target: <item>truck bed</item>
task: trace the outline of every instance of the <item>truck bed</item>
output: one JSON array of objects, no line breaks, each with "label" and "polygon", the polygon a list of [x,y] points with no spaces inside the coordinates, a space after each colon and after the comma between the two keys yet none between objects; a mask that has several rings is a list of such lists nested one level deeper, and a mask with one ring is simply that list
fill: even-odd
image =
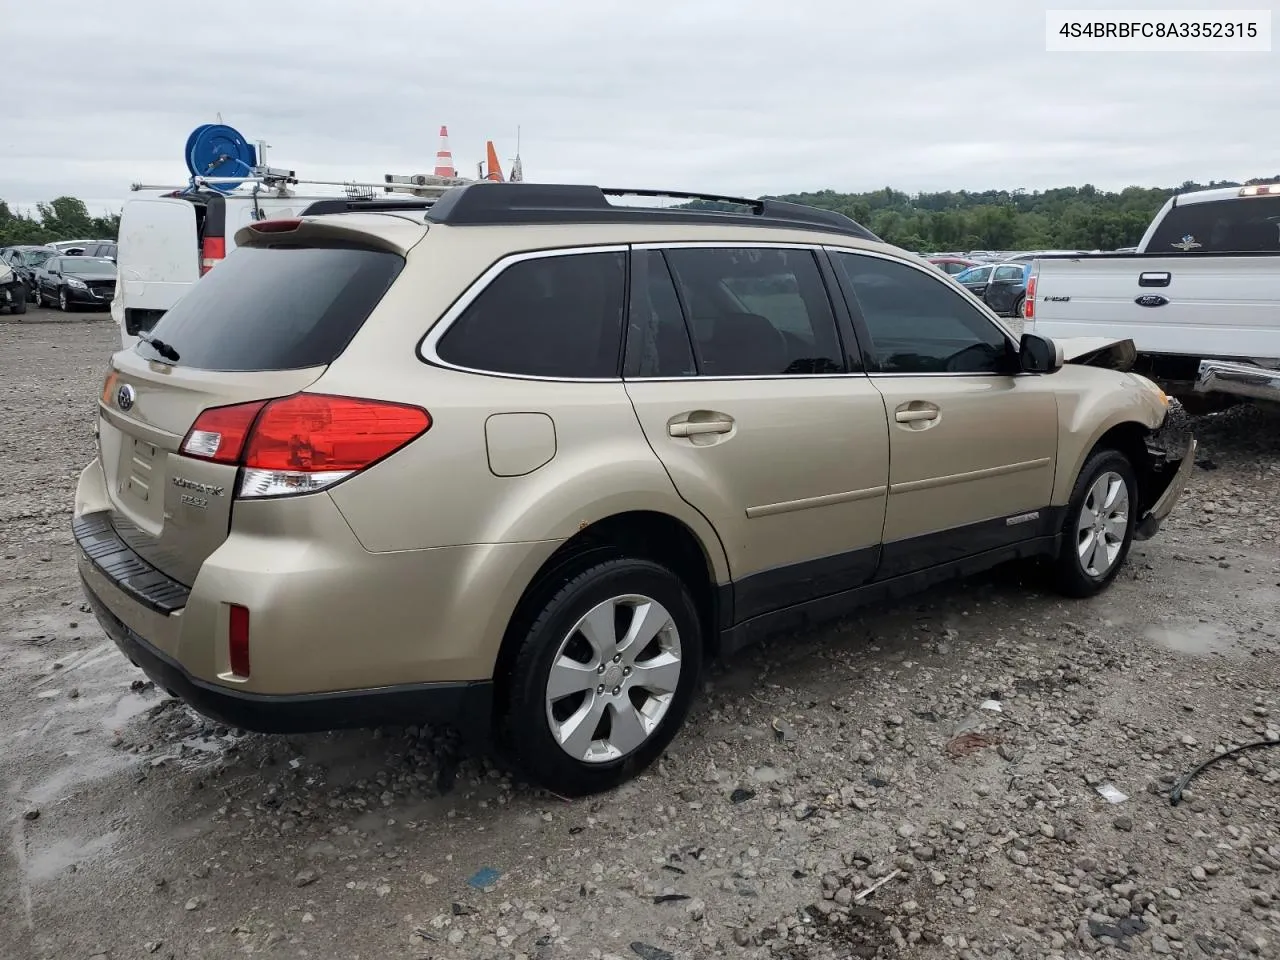
[{"label": "truck bed", "polygon": [[1138,254],[1041,259],[1034,270],[1034,319],[1028,319],[1024,329],[1050,337],[1131,338],[1140,354],[1261,361],[1268,367],[1280,362],[1280,254],[1236,255],[1191,254],[1169,256]]}]

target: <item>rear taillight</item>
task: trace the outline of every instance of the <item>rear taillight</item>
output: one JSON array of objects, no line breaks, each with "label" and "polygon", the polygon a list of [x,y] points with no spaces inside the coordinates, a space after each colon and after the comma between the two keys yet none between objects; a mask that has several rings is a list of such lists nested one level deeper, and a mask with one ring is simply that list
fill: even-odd
[{"label": "rear taillight", "polygon": [[249,637],[250,614],[247,608],[237,604],[230,604],[228,608],[228,649],[230,670],[235,675],[246,678],[250,676]]},{"label": "rear taillight", "polygon": [[191,457],[226,464],[238,464],[254,420],[265,405],[266,401],[255,402],[208,409],[201,413],[196,422],[186,435],[180,448],[182,453]]},{"label": "rear taillight", "polygon": [[1024,303],[1024,319],[1029,320],[1034,319],[1035,296],[1037,281],[1037,277],[1034,273],[1028,280]]},{"label": "rear taillight", "polygon": [[426,432],[432,423],[429,413],[420,407],[373,400],[318,394],[301,393],[284,398],[205,410],[190,430],[181,447],[183,455],[244,467],[237,495],[244,498],[260,498],[321,491],[378,462]]},{"label": "rear taillight", "polygon": [[204,238],[202,245],[200,273],[202,277],[206,273],[219,261],[225,258],[226,254],[225,237],[217,236],[209,236]]}]

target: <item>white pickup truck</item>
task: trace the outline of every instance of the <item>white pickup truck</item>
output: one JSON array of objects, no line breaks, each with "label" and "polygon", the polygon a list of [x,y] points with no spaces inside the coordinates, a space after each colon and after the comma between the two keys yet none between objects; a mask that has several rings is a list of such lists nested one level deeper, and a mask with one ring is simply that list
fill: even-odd
[{"label": "white pickup truck", "polygon": [[1180,397],[1225,400],[1244,398],[1280,403],[1280,183],[1205,190],[1171,197],[1147,229],[1135,253],[1043,257],[1036,260],[1028,284],[1025,306],[1025,330],[1053,338],[1084,337],[1132,340],[1137,353],[1134,370],[1162,383],[1169,392]]}]

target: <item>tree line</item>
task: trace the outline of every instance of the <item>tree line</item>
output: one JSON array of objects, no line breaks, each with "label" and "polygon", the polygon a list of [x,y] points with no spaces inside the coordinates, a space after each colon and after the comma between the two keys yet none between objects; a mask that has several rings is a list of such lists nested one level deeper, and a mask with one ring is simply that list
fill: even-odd
[{"label": "tree line", "polygon": [[[1244,184],[1233,181],[1215,181],[1202,185],[1188,180],[1177,187],[1129,187],[1114,193],[1089,185],[1034,191],[1019,190],[951,191],[911,194],[888,187],[867,193],[843,193],[832,190],[771,195],[771,199],[801,203],[847,214],[885,241],[915,252],[986,250],[1112,249],[1136,245],[1160,207],[1174,194],[1219,187],[1237,187]],[[688,206],[734,209],[726,203],[696,201]],[[1280,177],[1249,179],[1245,184],[1272,182]]]},{"label": "tree line", "polygon": [[83,200],[63,195],[46,203],[38,203],[34,213],[15,213],[6,201],[0,200],[0,246],[52,243],[62,240],[102,239],[116,239],[121,216],[115,214],[104,217],[92,217]]}]

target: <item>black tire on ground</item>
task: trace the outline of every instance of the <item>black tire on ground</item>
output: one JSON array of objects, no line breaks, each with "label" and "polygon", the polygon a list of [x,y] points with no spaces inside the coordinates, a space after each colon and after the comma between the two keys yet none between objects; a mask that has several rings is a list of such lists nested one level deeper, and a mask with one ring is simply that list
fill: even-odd
[{"label": "black tire on ground", "polygon": [[28,296],[29,302],[39,305],[39,290],[37,285],[33,282]]},{"label": "black tire on ground", "polygon": [[[580,796],[608,790],[642,771],[662,753],[681,727],[697,691],[703,656],[702,625],[688,590],[673,572],[649,560],[621,558],[601,562],[578,574],[542,602],[521,642],[510,676],[501,741],[523,774],[543,787],[563,796]],[[547,695],[551,669],[567,636],[587,613],[606,600],[634,594],[655,600],[667,610],[678,634],[681,666],[669,704],[657,727],[632,751],[616,759],[598,762],[577,759],[563,749],[552,730]],[[566,706],[571,712],[575,705],[571,698]],[[612,713],[607,712],[612,737]],[[596,692],[588,689],[583,696],[590,697]]]},{"label": "black tire on ground", "polygon": [[27,300],[26,289],[24,285],[19,284],[16,290],[13,291],[13,298],[10,305],[10,310],[12,314],[18,315],[27,313]]},{"label": "black tire on ground", "polygon": [[[1102,591],[1110,584],[1124,564],[1131,546],[1135,527],[1138,520],[1138,487],[1135,473],[1128,459],[1119,451],[1104,448],[1094,451],[1086,461],[1077,479],[1063,524],[1061,549],[1052,569],[1053,586],[1064,595],[1076,598],[1089,597]],[[1079,532],[1082,512],[1095,508],[1094,486],[1107,473],[1122,480],[1127,503],[1123,538],[1119,543],[1119,549],[1105,570],[1087,570],[1087,558],[1082,558],[1080,548],[1084,540]]]},{"label": "black tire on ground", "polygon": [[65,287],[60,287],[58,294],[58,305],[60,310],[64,312],[70,312],[71,306]]},{"label": "black tire on ground", "polygon": [[1025,305],[1025,295],[1018,298],[1014,303],[1011,310],[1011,315],[1013,318],[1022,319],[1024,318],[1023,310]]}]

